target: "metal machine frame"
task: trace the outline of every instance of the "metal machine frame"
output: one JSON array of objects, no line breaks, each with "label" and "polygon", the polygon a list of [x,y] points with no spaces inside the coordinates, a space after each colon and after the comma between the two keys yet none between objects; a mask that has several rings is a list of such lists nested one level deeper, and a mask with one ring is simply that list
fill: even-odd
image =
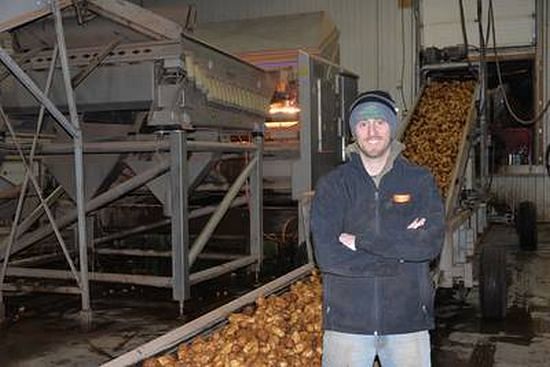
[{"label": "metal machine frame", "polygon": [[[0,277],[0,321],[4,314],[3,292],[13,290],[54,292],[80,295],[82,302],[82,325],[88,327],[92,319],[89,289],[89,281],[109,282],[171,288],[174,300],[178,300],[181,313],[191,285],[252,264],[257,272],[262,262],[262,189],[263,133],[261,127],[272,87],[270,77],[261,70],[194,38],[184,35],[180,26],[129,2],[88,1],[91,8],[158,41],[143,44],[120,46],[117,53],[113,52],[121,40],[115,40],[105,47],[66,51],[60,7],[70,6],[70,2],[51,1],[51,7],[29,1],[18,5],[23,7],[23,16],[5,21],[0,27],[17,25],[51,13],[55,19],[57,42],[52,54],[29,53],[20,59],[29,59],[26,72],[4,49],[0,48],[0,60],[12,75],[31,93],[38,104],[16,92],[4,96],[10,111],[17,111],[17,107],[38,112],[36,133],[31,146],[20,143],[8,116],[1,108],[3,122],[9,128],[12,143],[2,143],[2,149],[18,153],[27,171],[18,201],[18,207],[8,241],[0,258],[3,262]],[[169,139],[160,139],[156,136],[139,136],[133,139],[109,141],[85,141],[76,105],[88,108],[113,101],[109,89],[99,88],[120,71],[113,63],[125,63],[124,71],[136,69],[135,77],[158,81],[147,90],[130,94],[131,100],[150,110],[148,124],[152,127],[170,126]],[[90,272],[88,268],[88,252],[96,245],[159,227],[171,223],[171,242],[172,276],[162,276]],[[171,218],[120,233],[95,240],[87,226],[87,215],[109,204],[145,184],[154,186],[154,180],[166,196],[164,204]],[[245,203],[249,205],[250,237],[247,255],[225,258],[225,263],[191,274],[190,269],[228,209]],[[74,154],[76,178],[74,182],[76,209],[54,219],[51,207],[60,195],[60,187],[46,197],[30,169],[35,156],[54,157]],[[246,154],[250,159],[218,205],[189,210],[188,194],[204,177],[204,171],[222,154]],[[85,159],[123,153],[137,158],[135,176],[93,197],[94,192],[85,188]],[[49,237],[54,232],[71,271],[9,265],[10,255],[27,248]],[[74,141],[74,146],[65,142],[38,143],[46,110]],[[76,280],[77,286],[55,285],[40,286],[5,283],[6,277]],[[29,218],[19,224],[29,179],[42,203]],[[78,265],[74,261],[60,231],[78,220]],[[213,213],[193,244],[189,243],[189,219]],[[250,141],[236,143],[223,140],[233,131],[250,136]],[[47,214],[50,224],[27,232],[42,213],[41,208]],[[126,97],[125,89],[114,95],[118,108],[132,106],[118,103]],[[54,75],[57,57],[62,65],[62,82]],[[35,83],[29,73],[37,80],[46,80],[44,92]],[[213,130],[212,134],[200,132],[194,133],[196,126]],[[64,86],[68,100],[61,99],[59,92]],[[247,181],[248,195],[238,196]],[[143,154],[154,157],[153,161],[139,160]],[[103,90],[105,94],[94,95],[89,88]],[[18,264],[28,263],[32,258],[17,260]],[[145,54],[151,61],[140,64]],[[165,256],[151,251],[147,256]],[[70,121],[63,115],[65,110],[69,111]],[[80,72],[74,76],[74,67],[80,67]],[[186,78],[181,78],[181,69],[186,71]],[[44,71],[33,71],[48,68],[47,76]],[[78,92],[72,90],[81,84]]]},{"label": "metal machine frame", "polygon": [[[478,68],[477,85],[472,98],[462,135],[445,202],[446,228],[444,243],[433,274],[434,283],[438,287],[458,290],[459,296],[464,297],[469,290],[478,284],[480,291],[481,310],[483,317],[500,319],[506,315],[507,293],[507,285],[505,275],[505,254],[502,249],[482,248],[479,244],[482,235],[488,227],[486,196],[485,188],[487,175],[487,156],[484,152],[487,148],[486,142],[487,136],[486,122],[482,112],[478,111],[480,105],[483,105],[484,87],[484,68]],[[471,67],[465,63],[433,65],[424,68],[424,84],[417,98],[413,110],[415,110],[424,93],[425,88],[430,82],[427,74],[434,71],[442,75],[452,76],[457,72],[463,72]],[[398,136],[402,136],[407,128],[411,115],[401,126]],[[459,197],[464,190],[475,194],[464,199]]]}]

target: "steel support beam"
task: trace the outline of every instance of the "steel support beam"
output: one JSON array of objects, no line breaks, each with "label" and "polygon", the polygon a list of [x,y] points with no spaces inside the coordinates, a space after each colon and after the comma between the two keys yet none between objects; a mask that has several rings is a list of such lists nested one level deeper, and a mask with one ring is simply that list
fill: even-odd
[{"label": "steel support beam", "polygon": [[[5,255],[0,273],[0,304],[3,303],[3,292],[2,294],[4,280],[13,242],[22,228],[19,223],[30,177],[33,173],[31,169],[33,165],[34,156],[39,134],[41,130],[44,117],[45,109],[43,105],[40,107],[36,130],[33,140],[29,160],[29,169],[25,171],[25,176],[22,184],[18,199],[15,213],[10,233],[6,241],[2,242],[1,250],[4,250]],[[45,88],[45,95],[47,96],[50,90],[53,78],[58,51],[58,47],[55,47],[52,56],[52,60],[49,67]],[[4,315],[0,315],[0,319],[3,319]],[[38,207],[43,209],[43,204]],[[6,118],[6,124],[8,124],[7,117]],[[13,136],[15,141],[16,136]]]},{"label": "steel support beam", "polygon": [[15,283],[5,283],[2,287],[3,291],[17,292],[30,293],[38,292],[39,293],[52,293],[65,294],[80,295],[81,293],[80,288],[76,287],[64,286],[58,286],[36,285],[31,285]]},{"label": "steel support beam", "polygon": [[52,1],[51,6],[55,21],[55,25],[57,44],[59,51],[59,59],[61,67],[70,119],[75,131],[73,138],[74,149],[75,181],[79,254],[80,277],[81,299],[81,323],[85,329],[90,329],[92,318],[90,302],[88,271],[88,264],[86,222],[83,156],[83,139],[74,96],[65,41],[61,12],[57,1]]},{"label": "steel support beam", "polygon": [[[95,254],[103,255],[127,256],[144,257],[154,257],[171,258],[173,252],[169,251],[146,250],[136,249],[130,249],[108,248],[102,248],[94,250]],[[243,255],[232,254],[216,253],[206,253],[202,252],[204,253],[199,254],[199,259],[231,261],[232,260],[242,259]],[[32,264],[31,260],[30,258],[27,262],[25,258],[25,264]],[[18,261],[24,261],[22,260],[17,260],[12,262],[13,265]]]},{"label": "steel support beam", "polygon": [[263,132],[256,132],[254,138],[254,142],[258,148],[254,153],[254,159],[256,159],[255,167],[251,173],[249,182],[250,196],[249,214],[250,222],[250,253],[256,260],[256,275],[258,275],[261,268],[263,257],[263,218],[262,214],[263,210],[263,148]]},{"label": "steel support beam", "polygon": [[256,262],[256,258],[252,256],[248,256],[246,257],[230,261],[226,263],[216,266],[211,267],[207,269],[194,273],[190,275],[190,283],[191,285],[199,283],[219,276],[240,268],[245,267]]},{"label": "steel support beam", "polygon": [[[163,288],[173,288],[172,277],[118,273],[109,273],[89,272],[89,278],[91,281],[148,286]],[[253,257],[247,256],[216,266],[191,274],[188,278],[187,285],[193,285],[213,278],[242,267],[247,266],[255,262]],[[7,269],[7,277],[37,278],[41,278],[63,280],[69,280],[74,279],[70,271],[41,268],[30,268],[13,266]]]},{"label": "steel support beam", "polygon": [[253,170],[257,165],[258,161],[258,157],[254,157],[240,174],[230,188],[214,213],[204,227],[198,237],[194,242],[189,253],[189,264],[192,266],[200,252],[201,252],[212,234],[231,205],[232,201],[234,200],[242,186]]},{"label": "steel support beam", "polygon": [[0,47],[0,60],[5,66],[14,76],[32,95],[36,100],[44,106],[55,120],[71,137],[75,137],[78,133],[74,127],[67,119],[47,97],[34,82],[19,66],[4,49]]},{"label": "steel support beam", "polygon": [[10,262],[10,266],[35,266],[39,263],[51,262],[52,261],[57,260],[62,258],[61,254],[55,252],[47,254],[31,256],[20,259],[12,260]]},{"label": "steel support beam", "polygon": [[100,54],[93,59],[88,66],[87,66],[71,79],[71,81],[73,88],[76,88],[91,74],[116,47],[120,44],[121,40],[120,38],[116,38],[116,39],[107,44]]},{"label": "steel support beam", "polygon": [[[98,245],[116,240],[143,233],[148,231],[166,226],[172,223],[172,219],[165,219],[154,223],[136,227],[128,230],[119,232],[99,238],[94,240],[94,244]],[[212,213],[216,210],[217,206],[206,206],[190,211],[188,215],[188,219],[197,218]],[[244,205],[247,201],[247,197],[237,197],[233,202],[231,206],[234,207]]]},{"label": "steel support beam", "polygon": [[[173,285],[170,277],[116,273],[102,273],[90,272],[88,273],[90,281],[105,282],[150,286],[164,288],[169,288]],[[12,277],[40,278],[66,280],[74,279],[70,271],[38,268],[11,267],[7,271],[7,276]]]},{"label": "steel support beam", "polygon": [[190,264],[188,255],[189,249],[188,206],[188,168],[186,131],[177,131],[172,133],[170,137],[171,149],[170,159],[171,163],[170,178],[171,220],[172,268],[173,290],[173,299],[179,302],[180,315],[183,315],[183,308],[184,300],[190,297],[189,270]]},{"label": "steel support beam", "polygon": [[122,231],[105,236],[94,240],[94,245],[101,245],[101,244],[128,237],[146,232],[156,229],[164,227],[171,223],[171,219],[164,219],[153,223],[135,227],[125,231]]},{"label": "steel support beam", "polygon": [[[170,141],[118,141],[116,142],[96,142],[83,144],[83,150],[84,154],[102,154],[125,153],[165,152],[170,150]],[[253,151],[258,148],[253,144],[245,143],[230,143],[199,141],[188,141],[188,151],[193,152],[238,152]],[[48,143],[39,145],[38,154],[43,155],[65,155],[73,153],[73,145],[66,143]],[[0,150],[8,151],[17,149],[12,144],[6,143],[0,143]],[[24,151],[30,148],[23,145],[22,147]]]},{"label": "steel support beam", "polygon": [[[2,14],[0,14],[0,32],[4,32],[23,25],[50,14],[51,9],[48,5],[51,1],[25,0],[14,1],[3,4]],[[59,8],[64,8],[72,4],[72,0],[57,0]]]},{"label": "steel support beam", "polygon": [[[79,277],[71,257],[65,244],[65,242],[60,232],[60,228],[56,224],[55,219],[50,209],[46,204],[39,184],[33,174],[30,174],[25,177],[28,177],[33,185],[41,204],[45,211],[50,223],[51,227],[48,227],[54,234],[62,250],[66,260],[78,285],[81,286]],[[19,156],[26,171],[30,173],[31,169],[17,141],[15,130],[0,105],[0,117],[4,123],[13,139],[14,143],[17,147]],[[6,248],[5,255],[1,254],[3,262],[2,269],[0,273],[0,284],[2,283],[4,278],[8,260],[13,248],[15,254],[16,243],[13,240],[16,230],[17,223],[14,222]],[[23,201],[19,201],[20,205]]]},{"label": "steel support beam", "polygon": [[[25,61],[25,60],[30,59],[35,56],[43,50],[39,49],[32,49],[18,56],[14,61],[18,64]],[[6,78],[11,75],[9,71],[5,70],[1,72],[0,73],[0,83]]]},{"label": "steel support beam", "polygon": [[[87,213],[92,212],[105,206],[116,200],[164,173],[169,169],[170,163],[166,162],[148,170],[139,175],[132,178],[122,183],[106,192],[99,195],[88,202],[85,209]],[[49,236],[53,231],[50,226],[44,226],[32,232],[28,233],[17,240],[13,245],[12,254],[24,249]],[[66,227],[77,220],[77,214],[73,211],[58,219],[55,223],[61,229]],[[3,260],[3,254],[0,254],[0,260]]]},{"label": "steel support beam", "polygon": [[[28,215],[26,217],[18,226],[16,234],[16,238],[17,238],[27,231],[34,223],[37,220],[43,215],[43,206],[39,205]],[[62,187],[58,185],[45,199],[46,205],[51,205],[56,201],[63,195],[64,191]]]},{"label": "steel support beam", "polygon": [[168,39],[180,39],[183,30],[180,25],[147,9],[124,0],[88,0],[88,5],[90,10],[123,25],[157,40]]}]

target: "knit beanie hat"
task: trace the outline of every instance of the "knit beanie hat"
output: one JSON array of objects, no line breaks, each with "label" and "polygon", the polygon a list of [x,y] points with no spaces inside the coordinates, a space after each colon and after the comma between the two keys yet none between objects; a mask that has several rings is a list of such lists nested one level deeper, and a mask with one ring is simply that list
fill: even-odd
[{"label": "knit beanie hat", "polygon": [[354,101],[350,107],[351,113],[349,119],[349,124],[352,134],[355,135],[355,126],[361,121],[365,121],[369,119],[378,119],[386,121],[390,127],[391,137],[394,138],[397,132],[398,122],[397,112],[394,100],[389,93],[378,90],[361,93]]}]

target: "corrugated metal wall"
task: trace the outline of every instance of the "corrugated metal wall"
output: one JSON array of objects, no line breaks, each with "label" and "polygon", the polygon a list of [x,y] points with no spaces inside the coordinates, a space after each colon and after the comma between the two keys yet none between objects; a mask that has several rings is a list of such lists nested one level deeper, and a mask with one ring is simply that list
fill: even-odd
[{"label": "corrugated metal wall", "polygon": [[550,181],[545,173],[540,175],[508,175],[494,176],[491,191],[496,199],[509,205],[512,209],[516,209],[519,202],[527,200],[535,203],[537,207],[537,216],[540,221],[550,221]]},{"label": "corrugated metal wall", "polygon": [[[402,104],[399,88],[402,84],[407,105],[410,105],[414,94],[413,85],[414,63],[414,33],[411,25],[412,15],[411,8],[399,9],[397,0],[275,0],[213,0],[185,1],[181,3],[196,4],[199,22],[210,22],[317,11],[325,11],[340,30],[340,59],[343,66],[360,76],[359,90],[378,88],[389,90],[398,102]],[[401,84],[402,65],[404,66],[403,80]],[[402,29],[406,43],[402,44]],[[169,2],[169,0],[156,0],[155,3],[164,1]],[[403,46],[405,47],[403,60]]]}]

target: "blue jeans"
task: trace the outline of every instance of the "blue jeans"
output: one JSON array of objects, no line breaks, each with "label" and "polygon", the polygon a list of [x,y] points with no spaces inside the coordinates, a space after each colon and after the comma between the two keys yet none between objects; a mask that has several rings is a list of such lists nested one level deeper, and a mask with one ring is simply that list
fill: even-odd
[{"label": "blue jeans", "polygon": [[324,332],[322,367],[371,367],[377,354],[382,367],[430,367],[430,339],[428,331],[423,331],[404,334],[384,335],[380,336],[344,333],[327,330]]}]

